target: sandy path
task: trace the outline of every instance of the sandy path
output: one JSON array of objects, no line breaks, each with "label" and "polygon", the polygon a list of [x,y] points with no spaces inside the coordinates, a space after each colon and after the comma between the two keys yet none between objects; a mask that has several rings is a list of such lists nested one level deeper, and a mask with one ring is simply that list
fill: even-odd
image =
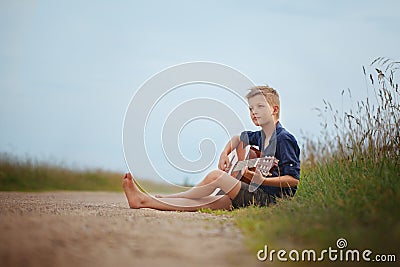
[{"label": "sandy path", "polygon": [[129,209],[122,193],[64,192],[40,193],[8,193],[0,192],[0,266],[71,266],[76,267],[85,266],[180,266],[253,266],[258,264],[256,257],[244,247],[241,235],[229,218],[200,213],[165,212],[146,209],[136,210]]}]

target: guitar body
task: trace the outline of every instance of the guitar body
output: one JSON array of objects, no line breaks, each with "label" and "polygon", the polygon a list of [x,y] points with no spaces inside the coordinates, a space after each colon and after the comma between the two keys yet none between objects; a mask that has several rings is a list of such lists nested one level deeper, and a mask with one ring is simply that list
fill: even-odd
[{"label": "guitar body", "polygon": [[[239,161],[243,161],[249,159],[253,159],[258,158],[261,156],[261,152],[259,150],[252,146],[247,146],[243,147],[243,142],[240,142],[240,143],[237,148],[232,151],[228,156],[230,160],[231,165],[230,169],[227,173],[236,178],[237,178],[238,174],[238,171],[233,171],[233,166]],[[249,168],[249,170],[253,171],[256,169],[254,168]]]},{"label": "guitar body", "polygon": [[[253,147],[249,146],[245,146],[244,147],[243,142],[240,142],[237,148],[235,149],[228,155],[230,163],[230,168],[228,172],[227,173],[237,179],[239,179],[242,177],[238,177],[239,173],[239,171],[233,171],[233,166],[235,166],[237,162],[242,161],[248,159],[256,158],[260,156],[260,151]],[[226,194],[219,188],[217,188],[211,195],[216,196],[214,195]],[[255,168],[250,168],[253,169]]]},{"label": "guitar body", "polygon": [[[238,147],[231,152],[228,156],[230,161],[230,168],[227,173],[235,178],[240,180],[243,179],[243,181],[250,184],[249,192],[252,192],[257,189],[259,185],[254,186],[253,178],[243,177],[239,172],[247,166],[249,170],[254,171],[258,170],[265,176],[270,176],[269,170],[278,164],[278,160],[274,157],[260,157],[261,155],[260,151],[253,147],[249,146],[244,147],[242,141]],[[224,194],[219,188],[214,191],[212,195],[220,194]]]}]

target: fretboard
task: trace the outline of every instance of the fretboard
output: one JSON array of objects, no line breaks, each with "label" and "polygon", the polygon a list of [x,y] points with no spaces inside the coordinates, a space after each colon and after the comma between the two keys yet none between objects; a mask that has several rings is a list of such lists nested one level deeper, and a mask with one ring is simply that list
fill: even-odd
[{"label": "fretboard", "polygon": [[258,163],[261,158],[254,158],[256,159],[251,159],[237,162],[234,168],[233,167],[233,171],[237,171],[241,170],[246,166],[248,166],[248,168],[252,168],[257,166]]}]

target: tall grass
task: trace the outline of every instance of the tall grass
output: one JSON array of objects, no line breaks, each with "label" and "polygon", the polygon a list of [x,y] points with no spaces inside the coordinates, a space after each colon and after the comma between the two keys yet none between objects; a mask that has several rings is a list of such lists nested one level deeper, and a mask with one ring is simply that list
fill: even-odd
[{"label": "tall grass", "polygon": [[320,111],[325,119],[321,137],[318,141],[307,140],[303,155],[301,181],[295,197],[291,200],[284,200],[272,208],[261,208],[253,207],[237,212],[236,221],[248,237],[248,243],[254,251],[261,249],[266,244],[279,248],[322,247],[335,246],[336,239],[343,237],[347,239],[350,248],[372,248],[375,253],[399,253],[400,241],[400,172],[399,168],[400,126],[400,109],[397,71],[400,67],[400,63],[383,58],[379,58],[370,64],[371,74],[363,67],[367,88],[372,96],[356,102],[352,109],[342,112],[335,110],[329,102],[324,101],[325,105]]},{"label": "tall grass", "polygon": [[[63,190],[86,191],[114,191],[118,192],[122,191],[122,174],[118,173],[100,170],[75,170],[56,164],[51,164],[32,159],[27,159],[23,160],[9,154],[4,153],[0,153],[0,191],[46,191]],[[172,193],[176,191],[172,186],[167,185],[150,181],[140,180],[139,184],[149,192]]]},{"label": "tall grass", "polygon": [[[400,132],[400,126],[399,93],[395,75],[400,66],[400,62],[394,62],[384,58],[378,58],[371,65],[375,71],[375,75],[366,73],[365,66],[363,69],[365,80],[369,80],[371,84],[367,85],[367,91],[373,91],[373,95],[355,103],[354,107],[347,111],[343,111],[341,115],[338,110],[334,110],[331,104],[324,100],[325,105],[323,111],[317,108],[320,112],[319,116],[325,118],[322,140],[315,142],[308,139],[304,158],[307,164],[314,165],[316,158],[319,161],[329,160],[346,157],[350,162],[359,157],[373,160],[376,162],[391,159],[395,162],[399,162]],[[349,89],[349,97],[351,100],[351,93]],[[342,90],[342,97],[346,91]]]}]

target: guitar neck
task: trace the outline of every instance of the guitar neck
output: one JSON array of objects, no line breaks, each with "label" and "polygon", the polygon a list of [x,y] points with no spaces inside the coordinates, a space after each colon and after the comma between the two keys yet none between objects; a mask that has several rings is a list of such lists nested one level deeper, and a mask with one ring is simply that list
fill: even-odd
[{"label": "guitar neck", "polygon": [[233,169],[233,171],[237,171],[241,170],[246,166],[248,166],[250,168],[256,167],[260,159],[261,158],[254,158],[256,159],[251,159],[242,161],[238,161]]}]

